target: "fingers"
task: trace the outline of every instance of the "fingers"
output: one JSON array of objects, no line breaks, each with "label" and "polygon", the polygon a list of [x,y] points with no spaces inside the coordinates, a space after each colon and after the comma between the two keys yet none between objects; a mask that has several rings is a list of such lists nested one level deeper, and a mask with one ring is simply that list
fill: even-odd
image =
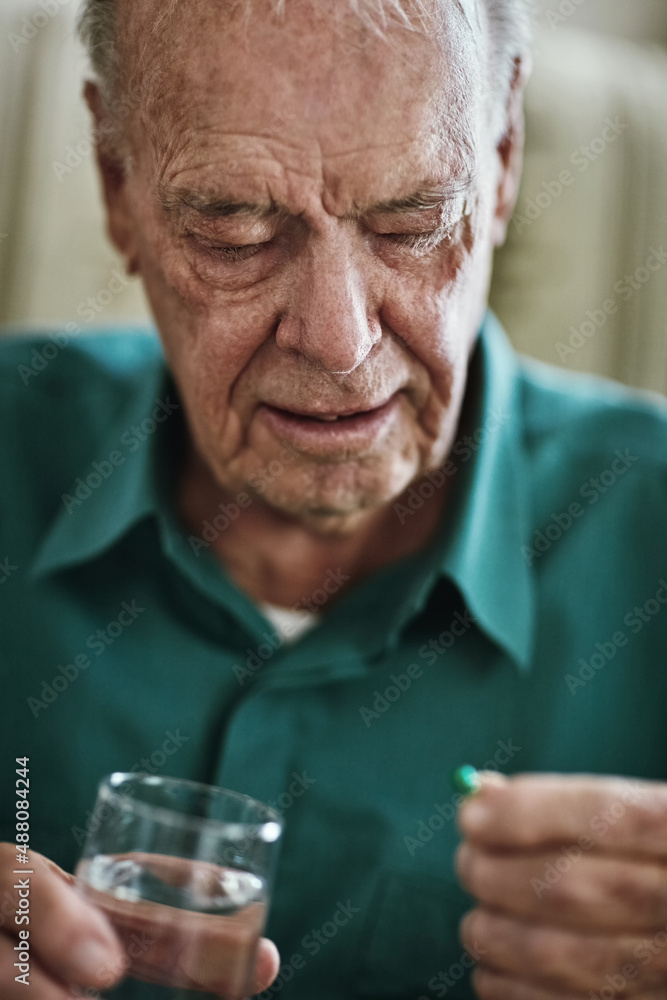
[{"label": "fingers", "polygon": [[581,775],[525,774],[503,781],[483,781],[481,790],[460,806],[458,821],[461,832],[472,840],[498,847],[528,848],[549,844],[578,844],[584,850],[597,849],[611,852],[667,858],[667,784],[624,778]]},{"label": "fingers", "polygon": [[259,947],[258,934],[264,922],[265,908],[263,904],[254,904],[232,917],[203,918],[200,929],[195,930],[194,923],[191,945],[183,947],[174,973],[174,981],[180,985],[196,985],[201,989],[227,996],[240,997],[246,994],[250,985],[248,981],[248,970],[255,970],[254,976],[271,983],[277,974],[279,962],[273,975],[274,954],[278,950],[266,940]]},{"label": "fingers", "polygon": [[[29,876],[13,874],[15,849],[13,845],[2,843],[0,847],[0,893],[17,894],[14,885],[18,879],[29,879],[30,903],[30,946],[32,959],[38,963],[45,976],[50,976],[61,983],[71,983],[83,987],[108,987],[115,977],[109,978],[108,968],[121,959],[120,946],[110,926],[101,913],[82,898],[70,882],[71,878],[37,852],[31,852],[30,867],[33,873]],[[6,941],[13,950],[19,928],[11,920],[5,925]]]},{"label": "fingers", "polygon": [[[30,984],[39,1000],[67,1000],[78,995],[73,987],[107,988],[127,974],[152,982],[239,997],[266,989],[279,973],[279,955],[274,945],[266,939],[257,940],[265,919],[265,905],[257,902],[231,917],[174,910],[151,903],[119,900],[86,887],[87,900],[72,878],[43,856],[32,851],[29,880],[30,902]],[[16,935],[19,928],[10,920],[0,938],[0,981],[11,984],[2,994],[2,1000],[25,996],[25,986],[14,989]],[[12,894],[14,882],[24,875],[13,875],[14,845],[0,844],[0,893]],[[192,872],[174,864],[166,866],[173,885]],[[212,876],[212,866],[200,865],[195,875],[201,883]],[[114,928],[97,906],[88,900],[96,900],[113,923]]]},{"label": "fingers", "polygon": [[483,904],[521,918],[586,930],[655,931],[667,925],[667,866],[597,854],[583,855],[560,874],[553,862],[559,859],[548,853],[519,855],[488,851],[469,843],[463,843],[457,850],[456,867],[462,885]]},{"label": "fingers", "polygon": [[479,1000],[576,1000],[614,996],[643,1000],[667,999],[667,793],[667,784],[587,775],[527,775],[483,781],[480,790],[460,807],[458,823],[466,839],[457,852],[457,868],[462,885],[482,903],[462,923],[462,943],[484,957],[472,977]]},{"label": "fingers", "polygon": [[273,942],[267,939],[261,938],[259,944],[257,954],[254,977],[254,981],[252,989],[254,994],[261,993],[271,985],[277,976],[280,968],[280,958],[278,950]]},{"label": "fingers", "polygon": [[[512,977],[505,976],[485,967],[479,967],[474,970],[471,979],[472,985],[479,1000],[590,1000],[589,994],[567,992],[545,988],[538,983],[530,982]],[[612,987],[607,987],[607,992],[602,994],[606,997],[632,997],[632,1000],[667,1000],[667,989],[657,986],[654,991],[650,989],[643,991],[630,993],[616,990]]]},{"label": "fingers", "polygon": [[41,1000],[72,1000],[75,995],[69,987],[54,980],[51,975],[46,974],[35,959],[31,959],[27,986],[20,982],[16,982],[15,978],[19,972],[13,965],[17,960],[14,948],[15,943],[14,939],[3,935],[0,939],[0,982],[2,986],[0,994],[4,1000],[23,1000],[27,997],[35,997]]},{"label": "fingers", "polygon": [[646,939],[635,936],[604,936],[570,932],[534,922],[526,922],[479,907],[465,916],[461,924],[461,941],[468,948],[476,947],[483,956],[483,964],[499,974],[538,983],[544,988],[563,993],[597,993],[612,984],[612,988],[625,989],[631,993],[667,982],[667,933]]}]

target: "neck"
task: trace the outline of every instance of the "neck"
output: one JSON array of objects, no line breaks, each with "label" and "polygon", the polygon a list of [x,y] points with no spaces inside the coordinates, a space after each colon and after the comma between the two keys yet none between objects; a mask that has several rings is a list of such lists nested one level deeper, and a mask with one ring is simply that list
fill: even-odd
[{"label": "neck", "polygon": [[[342,526],[332,521],[317,524],[288,516],[269,506],[258,496],[209,542],[211,550],[237,586],[257,602],[266,602],[285,607],[308,606],[314,593],[327,585],[331,603],[352,585],[382,567],[414,553],[424,547],[436,532],[448,490],[445,486],[423,505],[418,515],[399,523],[392,503],[373,511],[366,511]],[[211,522],[221,511],[220,505],[228,506],[234,500],[215,481],[208,468],[191,446],[188,451],[180,483],[179,510],[188,530],[200,537],[205,520]]]}]

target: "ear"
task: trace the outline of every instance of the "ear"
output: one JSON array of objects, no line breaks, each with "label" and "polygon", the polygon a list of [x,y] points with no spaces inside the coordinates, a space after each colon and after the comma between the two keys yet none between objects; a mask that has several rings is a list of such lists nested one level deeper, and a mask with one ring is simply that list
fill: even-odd
[{"label": "ear", "polygon": [[525,133],[523,107],[523,92],[530,74],[530,64],[527,58],[516,58],[514,65],[514,71],[506,108],[506,127],[502,137],[496,148],[499,164],[499,176],[493,234],[494,245],[499,246],[504,243],[508,225],[517,201],[522,170]]},{"label": "ear", "polygon": [[84,88],[84,96],[95,122],[95,129],[97,137],[96,156],[102,187],[102,191],[106,208],[107,230],[112,242],[125,259],[127,273],[131,275],[139,272],[137,247],[128,194],[128,171],[121,154],[114,144],[113,138],[116,125],[112,120],[98,87],[95,83],[87,81]]}]

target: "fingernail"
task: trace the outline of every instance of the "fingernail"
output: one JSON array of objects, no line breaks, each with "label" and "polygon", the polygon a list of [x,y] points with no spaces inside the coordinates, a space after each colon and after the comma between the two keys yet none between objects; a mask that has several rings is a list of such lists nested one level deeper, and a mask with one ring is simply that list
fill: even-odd
[{"label": "fingernail", "polygon": [[487,805],[476,799],[472,799],[463,803],[460,809],[459,816],[459,823],[464,832],[472,833],[480,831],[488,824],[490,816],[490,811]]},{"label": "fingernail", "polygon": [[94,940],[87,940],[73,949],[72,959],[79,972],[79,976],[82,980],[95,982],[106,976],[113,975],[114,977],[120,973],[118,957],[110,947]]},{"label": "fingernail", "polygon": [[507,776],[497,771],[491,770],[485,770],[477,772],[481,787],[489,786],[500,787],[504,787],[508,782]]}]

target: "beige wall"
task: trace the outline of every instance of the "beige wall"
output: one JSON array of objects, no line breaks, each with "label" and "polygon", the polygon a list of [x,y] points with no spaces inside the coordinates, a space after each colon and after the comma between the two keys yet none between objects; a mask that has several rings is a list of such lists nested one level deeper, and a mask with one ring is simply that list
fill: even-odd
[{"label": "beige wall", "polygon": [[[652,252],[667,246],[667,50],[573,29],[568,24],[556,30],[542,27],[535,40],[535,71],[526,95],[527,143],[524,174],[516,212],[509,229],[508,244],[497,254],[491,302],[519,350],[569,370],[599,373],[636,386],[667,392],[667,265],[656,262]],[[609,128],[608,122],[618,123],[619,135]]]},{"label": "beige wall", "polygon": [[667,0],[536,0],[536,24],[556,30],[566,22],[570,27],[579,28],[619,36],[626,39],[642,40],[667,44]]}]

